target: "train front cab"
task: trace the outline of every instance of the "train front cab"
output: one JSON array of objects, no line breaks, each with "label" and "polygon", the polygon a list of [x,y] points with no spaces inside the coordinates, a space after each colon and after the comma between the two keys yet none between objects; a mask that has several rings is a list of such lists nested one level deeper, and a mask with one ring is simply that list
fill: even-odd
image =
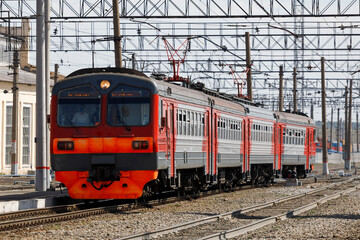
[{"label": "train front cab", "polygon": [[157,98],[155,87],[151,82],[143,78],[117,74],[90,75],[76,76],[58,83],[53,87],[51,121],[51,166],[55,172],[56,180],[61,182],[67,187],[70,197],[77,199],[135,199],[142,196],[144,186],[157,178],[157,151],[153,136],[155,131],[153,125],[157,115],[157,110],[156,106]]}]

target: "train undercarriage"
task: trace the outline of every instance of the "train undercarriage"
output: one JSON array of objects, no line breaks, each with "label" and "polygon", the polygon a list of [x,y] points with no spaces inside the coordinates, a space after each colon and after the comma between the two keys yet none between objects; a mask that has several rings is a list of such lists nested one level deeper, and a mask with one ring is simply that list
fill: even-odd
[{"label": "train undercarriage", "polygon": [[144,190],[144,196],[151,196],[155,194],[174,189],[182,194],[189,193],[196,193],[200,191],[211,187],[215,187],[223,189],[231,189],[243,185],[250,184],[254,186],[268,186],[273,183],[275,178],[306,178],[305,165],[284,165],[282,171],[274,171],[273,164],[251,164],[251,168],[249,173],[243,173],[242,167],[222,168],[218,169],[218,173],[215,180],[213,180],[206,176],[203,168],[186,169],[178,170],[176,178],[169,177],[167,170],[160,170],[157,179],[152,181],[145,185]]}]

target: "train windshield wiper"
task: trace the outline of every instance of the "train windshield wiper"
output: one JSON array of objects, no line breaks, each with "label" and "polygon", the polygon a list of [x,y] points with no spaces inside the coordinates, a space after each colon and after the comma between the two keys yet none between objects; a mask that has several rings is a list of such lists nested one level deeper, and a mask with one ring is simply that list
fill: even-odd
[{"label": "train windshield wiper", "polygon": [[126,123],[123,118],[119,115],[118,114],[118,118],[127,131],[129,131],[130,133],[131,129]]}]

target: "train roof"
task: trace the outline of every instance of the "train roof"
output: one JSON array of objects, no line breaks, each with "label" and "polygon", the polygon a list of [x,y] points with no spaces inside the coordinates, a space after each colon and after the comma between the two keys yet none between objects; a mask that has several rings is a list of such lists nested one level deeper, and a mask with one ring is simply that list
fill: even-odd
[{"label": "train roof", "polygon": [[304,114],[299,114],[287,112],[280,112],[279,111],[275,112],[275,114],[277,117],[279,122],[291,124],[304,125],[310,125],[315,126],[315,121]]},{"label": "train roof", "polygon": [[[172,83],[152,78],[139,71],[125,68],[89,68],[85,69],[81,69],[70,74],[63,81],[56,83],[53,89],[53,94],[57,94],[58,91],[64,88],[76,85],[85,84],[90,80],[101,80],[105,75],[107,79],[115,81],[116,77],[114,75],[120,74],[127,78],[131,78],[131,82],[138,87],[145,87],[151,90],[154,94],[158,94],[162,96],[200,105],[205,107],[213,104],[215,109],[226,111],[241,115],[247,115],[256,118],[260,118],[274,121],[277,117],[278,122],[306,125],[315,125],[314,120],[304,115],[286,112],[274,112],[270,110],[262,108],[255,104],[243,99],[235,97],[231,95],[225,94],[209,89],[204,88],[204,85],[200,83],[193,84],[188,88]],[[75,79],[76,78],[76,83],[67,80]],[[100,92],[104,91],[98,86],[96,86]],[[92,74],[100,74],[95,76]]]},{"label": "train roof", "polygon": [[235,114],[245,115],[245,111],[246,111],[244,106],[226,99],[220,98],[216,96],[209,95],[201,91],[190,88],[183,87],[176,84],[171,83],[160,80],[151,79],[156,83],[159,95],[166,97],[172,98],[186,102],[197,104],[204,106],[209,106],[212,102],[215,109],[226,111],[229,111]]},{"label": "train roof", "polygon": [[246,106],[246,107],[248,111],[247,115],[251,117],[257,118],[268,119],[266,120],[276,121],[276,119],[274,115],[274,112],[270,110],[259,107],[252,106],[248,105],[243,105]]},{"label": "train roof", "polygon": [[[101,68],[99,69],[82,69],[68,75],[64,80],[57,82],[54,86],[52,90],[52,95],[57,95],[59,91],[63,89],[81,85],[85,85],[89,83],[89,81],[98,82],[99,84],[92,85],[101,93],[107,92],[117,85],[112,83],[118,80],[117,74],[122,74],[124,81],[129,81],[136,86],[149,89],[153,93],[157,92],[156,84],[152,80],[144,74],[140,72],[135,70],[122,68],[118,69],[114,68]],[[111,88],[105,90],[100,88],[100,84],[101,80],[109,80],[111,84]],[[72,80],[76,79],[76,81]]]}]

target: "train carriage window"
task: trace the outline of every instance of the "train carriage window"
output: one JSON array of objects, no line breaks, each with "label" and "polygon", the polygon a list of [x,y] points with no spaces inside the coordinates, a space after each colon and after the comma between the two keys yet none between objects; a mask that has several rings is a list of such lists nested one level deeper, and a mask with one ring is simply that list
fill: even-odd
[{"label": "train carriage window", "polygon": [[217,122],[218,120],[218,129],[217,130],[218,134],[218,138],[221,139],[221,118],[218,118]]},{"label": "train carriage window", "polygon": [[230,121],[228,120],[226,120],[226,130],[227,128],[226,139],[228,139],[229,141],[230,137]]},{"label": "train carriage window", "polygon": [[185,135],[189,136],[190,134],[190,112],[188,111],[186,111],[186,121],[185,119],[186,123],[186,131]]},{"label": "train carriage window", "polygon": [[149,124],[150,120],[150,91],[145,89],[139,88],[132,86],[120,84],[113,90],[108,94],[107,119],[108,124],[112,126],[145,126]]},{"label": "train carriage window", "polygon": [[182,124],[181,122],[182,126],[181,126],[182,128],[182,135],[186,135],[186,111],[182,110]]},{"label": "train carriage window", "polygon": [[163,115],[163,100],[160,100],[159,103],[158,118],[158,126],[161,127],[161,118]]},{"label": "train carriage window", "polygon": [[59,126],[68,127],[82,127],[97,126],[100,121],[100,105],[101,95],[95,88],[89,85],[82,86],[61,90],[58,95],[58,110],[57,121]]},{"label": "train carriage window", "polygon": [[238,142],[239,138],[239,122],[236,122],[236,136],[235,140],[237,140]]},{"label": "train carriage window", "polygon": [[221,118],[219,118],[219,130],[220,134],[219,132],[219,138],[222,139],[223,139],[223,119]]},{"label": "train carriage window", "polygon": [[191,115],[190,122],[190,135],[193,136],[194,136],[194,112],[189,113],[191,114],[190,117]]},{"label": "train carriage window", "polygon": [[231,121],[231,140],[234,140],[234,131],[235,133],[234,129],[235,129],[234,125],[234,121]]},{"label": "train carriage window", "polygon": [[285,144],[286,132],[284,128],[283,131],[283,144]]},{"label": "train carriage window", "polygon": [[199,136],[198,131],[198,113],[195,113],[194,117],[195,123],[194,122],[195,130],[195,136]]},{"label": "train carriage window", "polygon": [[205,114],[202,114],[202,129],[201,127],[202,134],[200,135],[205,136]]},{"label": "train carriage window", "polygon": [[177,111],[178,111],[177,115],[178,115],[177,127],[177,131],[178,135],[182,135],[182,110],[178,109]]},{"label": "train carriage window", "polygon": [[225,139],[225,131],[226,133],[225,124],[225,120],[223,119],[221,120],[222,134],[222,139]]}]

